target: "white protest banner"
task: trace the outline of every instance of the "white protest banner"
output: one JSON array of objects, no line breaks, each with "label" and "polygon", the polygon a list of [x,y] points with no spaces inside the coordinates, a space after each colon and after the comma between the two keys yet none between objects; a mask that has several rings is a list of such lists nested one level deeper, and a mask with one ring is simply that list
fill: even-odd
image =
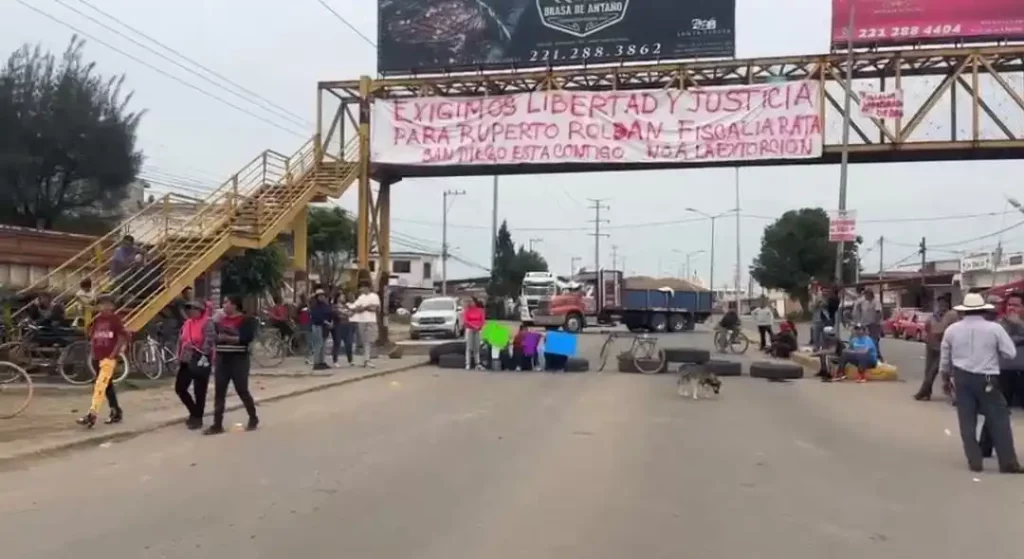
[{"label": "white protest banner", "polygon": [[857,237],[856,226],[856,210],[835,210],[830,212],[829,217],[829,242],[855,242]]},{"label": "white protest banner", "polygon": [[881,92],[865,91],[859,92],[859,108],[862,116],[879,119],[891,119],[902,118],[904,109],[903,90],[896,90],[894,91]]},{"label": "white protest banner", "polygon": [[516,164],[700,162],[819,158],[824,144],[818,81],[803,81],[777,84],[763,84],[681,90],[667,89],[605,92],[551,91],[484,97],[426,97],[374,101],[371,120],[371,156],[374,163],[435,166]]}]

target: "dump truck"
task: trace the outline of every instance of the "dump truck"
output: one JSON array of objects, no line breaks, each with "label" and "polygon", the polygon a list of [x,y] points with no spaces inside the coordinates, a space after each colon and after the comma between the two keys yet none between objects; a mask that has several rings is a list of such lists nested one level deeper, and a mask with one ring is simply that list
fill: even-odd
[{"label": "dump truck", "polygon": [[532,323],[552,329],[561,328],[569,332],[579,332],[590,325],[608,325],[623,324],[633,331],[670,332],[692,330],[696,324],[705,322],[711,315],[713,301],[711,292],[689,284],[664,281],[665,285],[654,287],[659,282],[646,277],[641,281],[624,280],[622,271],[602,270],[596,273],[582,274],[577,279],[579,288],[541,299],[532,313]]}]

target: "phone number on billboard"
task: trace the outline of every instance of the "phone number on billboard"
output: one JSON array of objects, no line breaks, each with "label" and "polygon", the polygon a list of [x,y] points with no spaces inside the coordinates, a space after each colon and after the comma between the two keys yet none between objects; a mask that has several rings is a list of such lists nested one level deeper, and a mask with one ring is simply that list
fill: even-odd
[{"label": "phone number on billboard", "polygon": [[553,49],[539,49],[530,51],[529,62],[538,62],[572,60],[579,60],[644,56],[656,56],[661,54],[663,48],[661,43],[651,43],[649,44],[641,44],[617,45],[607,48],[603,46],[589,47],[577,47]]},{"label": "phone number on billboard", "polygon": [[940,36],[957,35],[961,33],[961,24],[945,24],[943,25],[931,25],[922,27],[916,26],[906,26],[887,28],[863,28],[859,29],[857,35],[859,39],[878,39],[908,37],[929,36]]}]

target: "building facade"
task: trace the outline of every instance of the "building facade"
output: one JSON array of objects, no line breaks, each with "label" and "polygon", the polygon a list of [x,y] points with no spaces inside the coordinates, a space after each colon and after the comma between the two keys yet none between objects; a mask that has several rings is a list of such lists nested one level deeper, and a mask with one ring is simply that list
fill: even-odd
[{"label": "building facade", "polygon": [[1019,252],[1005,253],[999,256],[997,261],[996,254],[990,252],[975,254],[961,259],[960,264],[961,287],[965,291],[984,289],[1009,283],[1024,279],[1024,253]]},{"label": "building facade", "polygon": [[[392,252],[390,256],[390,272],[391,278],[388,285],[410,288],[434,290],[435,281],[440,281],[439,255],[434,253],[418,252]],[[380,255],[371,253],[368,266],[370,273],[376,273],[380,268]]]}]

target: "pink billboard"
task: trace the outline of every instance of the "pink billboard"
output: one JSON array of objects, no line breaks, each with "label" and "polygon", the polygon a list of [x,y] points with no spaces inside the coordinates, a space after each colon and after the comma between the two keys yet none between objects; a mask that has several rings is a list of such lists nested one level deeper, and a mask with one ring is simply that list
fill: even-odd
[{"label": "pink billboard", "polygon": [[848,42],[847,31],[853,6],[853,42],[858,45],[873,44],[890,45],[904,43],[966,40],[993,40],[1024,37],[1024,0],[833,0],[832,37],[834,45],[841,46]]}]

